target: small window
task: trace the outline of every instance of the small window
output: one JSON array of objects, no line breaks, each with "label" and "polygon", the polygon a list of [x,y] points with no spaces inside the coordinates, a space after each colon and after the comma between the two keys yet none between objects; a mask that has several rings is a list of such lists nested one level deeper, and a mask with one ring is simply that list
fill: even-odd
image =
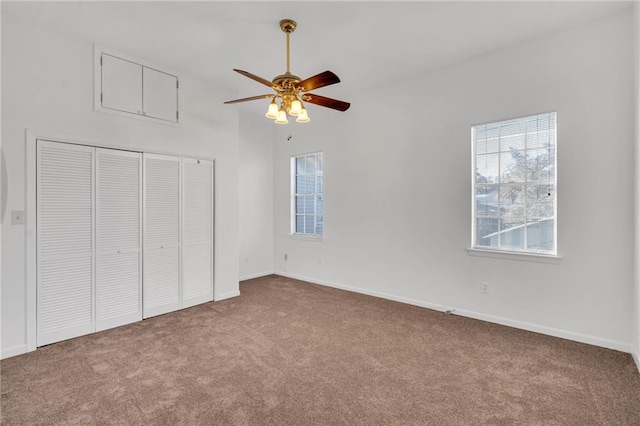
[{"label": "small window", "polygon": [[291,163],[292,171],[292,234],[319,237],[323,237],[323,157],[322,153],[313,153],[292,157]]},{"label": "small window", "polygon": [[556,161],[556,112],[511,120],[474,126],[472,128],[473,178],[473,199],[472,248],[553,255],[557,254]]}]

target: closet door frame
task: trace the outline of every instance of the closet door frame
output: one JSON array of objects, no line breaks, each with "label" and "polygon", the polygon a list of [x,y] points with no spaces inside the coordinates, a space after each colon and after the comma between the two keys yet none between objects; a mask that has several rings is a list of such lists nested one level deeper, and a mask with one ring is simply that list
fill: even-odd
[{"label": "closet door frame", "polygon": [[[37,225],[36,216],[37,193],[36,189],[37,173],[36,159],[37,155],[37,141],[42,140],[94,147],[152,154],[177,155],[173,153],[158,151],[148,151],[141,148],[111,144],[106,144],[94,141],[80,140],[64,135],[53,135],[49,133],[29,129],[25,129],[26,159],[26,177],[25,222],[24,228],[25,238],[25,247],[26,315],[25,322],[26,346],[21,346],[3,351],[3,358],[37,350],[37,252],[36,229]],[[216,294],[216,257],[218,252],[219,234],[217,223],[218,183],[215,158],[186,155],[184,156],[191,158],[213,161],[214,167],[214,212],[213,216],[214,230],[213,268],[214,272],[213,280],[214,296],[214,301],[223,300],[229,297],[237,296],[240,292],[235,292],[231,294]]]}]

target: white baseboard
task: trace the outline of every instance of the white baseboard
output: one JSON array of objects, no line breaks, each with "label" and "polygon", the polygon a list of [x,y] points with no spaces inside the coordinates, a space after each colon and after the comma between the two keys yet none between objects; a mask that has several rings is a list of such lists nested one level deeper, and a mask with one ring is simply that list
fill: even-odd
[{"label": "white baseboard", "polygon": [[284,272],[276,272],[275,274],[312,283],[382,298],[412,305],[480,320],[552,336],[620,351],[627,353],[631,353],[634,357],[639,368],[638,355],[635,353],[631,344],[573,332],[521,321],[511,319],[457,308],[399,296],[359,288],[330,282]]},{"label": "white baseboard", "polygon": [[578,342],[606,348],[633,354],[633,348],[631,344],[565,330],[517,320],[460,309],[454,309],[452,313],[457,315],[489,322],[538,333],[552,336]]},{"label": "white baseboard", "polygon": [[276,275],[282,276],[325,286],[363,294],[376,297],[422,307],[443,312],[447,310],[445,306],[422,301],[415,299],[406,298],[380,292],[372,291],[350,286],[334,283],[326,281],[284,272],[275,272]]},{"label": "white baseboard", "polygon": [[639,372],[640,374],[640,348],[635,348],[635,350],[631,353]]},{"label": "white baseboard", "polygon": [[2,350],[1,355],[1,359],[5,359],[11,357],[27,353],[27,346],[25,345],[20,345],[7,349]]},{"label": "white baseboard", "polygon": [[243,281],[251,279],[258,278],[274,274],[274,271],[263,271],[265,272],[256,273],[243,276],[239,278],[239,281]]},{"label": "white baseboard", "polygon": [[240,296],[240,290],[236,291],[225,293],[218,295],[215,296],[214,301],[217,302],[231,298],[235,297]]}]

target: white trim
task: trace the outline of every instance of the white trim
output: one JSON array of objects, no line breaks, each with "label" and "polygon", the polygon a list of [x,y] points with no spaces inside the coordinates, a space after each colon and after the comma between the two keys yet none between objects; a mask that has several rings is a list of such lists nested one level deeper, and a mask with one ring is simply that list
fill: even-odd
[{"label": "white trim", "polygon": [[308,241],[321,243],[325,241],[323,236],[316,236],[308,234],[300,234],[294,233],[289,235],[289,239],[290,238],[294,240]]},{"label": "white trim", "polygon": [[25,266],[26,306],[25,351],[32,351],[36,349],[37,345],[37,271],[37,234],[36,230],[37,224],[36,216],[37,192],[36,186],[37,174],[37,155],[36,151],[38,135],[26,130],[25,134],[26,144],[26,183],[25,216]]},{"label": "white trim", "polygon": [[635,131],[635,165],[634,172],[635,194],[634,215],[635,219],[634,248],[634,285],[635,289],[634,294],[634,312],[632,328],[634,335],[635,345],[634,360],[640,372],[640,2],[636,1],[633,6],[634,22],[634,81]]},{"label": "white trim", "polygon": [[634,352],[633,350],[631,353],[631,354],[634,360],[639,373],[640,373],[640,351],[637,347]]},{"label": "white trim", "polygon": [[380,292],[362,289],[360,288],[331,282],[293,274],[286,272],[278,271],[274,274],[311,283],[339,289],[367,295],[381,298],[398,302],[426,308],[443,312],[449,311],[449,308],[443,305],[417,300]]},{"label": "white trim", "polygon": [[462,316],[515,328],[552,336],[578,342],[606,348],[628,353],[632,353],[632,348],[631,344],[627,343],[574,332],[517,320],[466,310],[459,310],[455,309],[452,313]]},{"label": "white trim", "polygon": [[[374,291],[366,290],[359,288],[306,277],[284,272],[275,272],[278,275],[325,286],[354,292],[412,305],[480,320],[538,333],[552,336],[620,351],[628,353],[634,354],[633,348],[631,344],[598,337],[540,325],[482,313],[476,312],[424,301],[402,297]],[[635,356],[637,365],[640,365],[636,354]]]},{"label": "white trim", "polygon": [[272,271],[265,271],[263,272],[246,275],[239,278],[239,281],[243,281],[262,277],[272,275],[274,274],[274,271],[270,270]]},{"label": "white trim", "polygon": [[214,296],[214,302],[217,302],[225,300],[231,298],[240,296],[240,291],[238,290],[239,291],[234,291]]},{"label": "white trim", "polygon": [[2,351],[0,359],[4,359],[12,357],[23,354],[29,352],[27,349],[27,345],[19,345]]},{"label": "white trim", "polygon": [[[48,141],[86,146],[97,148],[113,149],[117,150],[141,153],[172,156],[185,157],[196,159],[206,160],[215,162],[214,158],[195,155],[178,151],[170,151],[148,150],[142,148],[138,148],[134,146],[127,146],[101,142],[87,139],[85,140],[79,140],[72,136],[66,135],[46,135],[46,132],[41,132],[37,130],[25,129],[27,140],[30,138],[34,140],[36,139]],[[134,143],[137,141],[133,140],[131,141]],[[35,154],[35,147],[34,149],[34,156]]]},{"label": "white trim", "polygon": [[212,187],[213,193],[212,197],[213,207],[212,230],[213,234],[212,249],[212,275],[213,285],[212,283],[213,300],[215,301],[216,288],[219,282],[217,274],[219,274],[217,266],[217,259],[218,253],[222,253],[220,247],[221,241],[220,243],[218,224],[221,223],[219,210],[217,206],[220,205],[219,199],[220,195],[220,178],[216,160],[213,158],[213,171],[212,175],[213,183]]},{"label": "white trim", "polygon": [[480,249],[470,247],[466,249],[468,255],[482,257],[509,260],[523,261],[554,264],[561,264],[562,256],[522,252],[511,252],[502,250]]}]

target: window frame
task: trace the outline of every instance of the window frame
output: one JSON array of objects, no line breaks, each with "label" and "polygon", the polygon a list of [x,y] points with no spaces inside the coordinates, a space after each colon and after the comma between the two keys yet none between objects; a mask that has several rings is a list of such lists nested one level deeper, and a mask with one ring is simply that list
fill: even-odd
[{"label": "window frame", "polygon": [[[321,151],[315,151],[306,153],[292,155],[290,161],[290,237],[298,239],[303,239],[317,241],[322,241],[324,238],[324,153]],[[298,178],[296,163],[299,158],[306,158],[311,156],[320,157],[322,165],[322,173],[320,174],[323,178],[321,193],[317,191],[317,182],[314,178],[314,192],[310,193],[297,193],[296,190],[297,176]],[[296,218],[298,214],[296,207],[296,197],[313,195],[314,201],[314,211],[313,215],[314,221],[314,233],[297,232],[296,227]],[[322,224],[322,234],[315,234],[317,226],[317,216],[323,217]],[[318,215],[317,208],[317,197],[322,196],[323,206],[323,212]],[[316,168],[315,176],[317,177],[318,173]],[[303,176],[310,175],[305,172]],[[309,215],[302,214],[303,217]]]},{"label": "window frame", "polygon": [[[471,125],[471,151],[472,155],[471,168],[471,246],[468,250],[469,254],[487,255],[487,257],[503,257],[511,259],[524,258],[540,259],[547,258],[560,258],[558,254],[558,173],[557,169],[558,159],[558,111],[547,111],[508,119],[496,120]],[[526,195],[525,200],[523,242],[523,248],[505,247],[497,247],[478,245],[477,238],[477,184],[476,180],[477,162],[477,155],[476,132],[478,127],[490,125],[500,126],[520,121],[525,122],[546,115],[553,116],[555,123],[553,139],[553,167],[554,173],[553,178],[548,181],[553,187],[553,250],[544,250],[527,248],[527,229],[528,219],[526,208]],[[524,182],[494,183],[496,187],[512,185],[520,185],[526,189],[527,185],[543,183],[542,180],[530,181],[525,178]],[[525,152],[530,149],[525,145],[521,151]],[[497,154],[499,155],[505,152],[498,148]],[[500,175],[500,165],[498,165],[498,172]],[[498,222],[501,214],[498,212]],[[504,232],[500,230],[498,224],[498,232]]]}]

